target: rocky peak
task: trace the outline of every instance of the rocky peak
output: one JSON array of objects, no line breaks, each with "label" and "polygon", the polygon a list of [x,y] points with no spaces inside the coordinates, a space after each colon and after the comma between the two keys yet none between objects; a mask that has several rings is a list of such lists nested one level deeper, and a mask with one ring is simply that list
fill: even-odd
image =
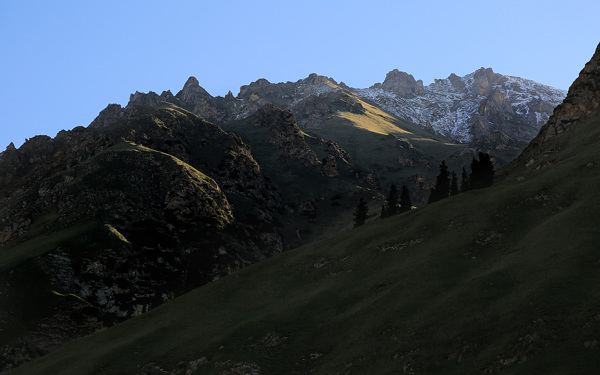
[{"label": "rocky peak", "polygon": [[[106,108],[102,110],[89,126],[91,128],[99,128],[108,126],[113,123],[124,117],[125,113],[124,109],[118,104],[109,104]],[[136,94],[140,94],[137,91]]]},{"label": "rocky peak", "polygon": [[453,73],[451,73],[447,79],[449,81],[453,88],[460,91],[466,91],[466,87],[463,81],[460,77]]},{"label": "rocky peak", "polygon": [[159,104],[160,99],[159,95],[151,91],[147,93],[137,92],[130,94],[130,98],[127,106],[139,105],[148,106]]},{"label": "rocky peak", "polygon": [[567,96],[561,104],[555,108],[553,113],[546,124],[541,128],[539,134],[530,143],[525,152],[531,151],[537,148],[547,141],[565,132],[591,116],[596,115],[600,112],[600,44],[599,44],[591,60],[587,63],[569,89]]},{"label": "rocky peak", "polygon": [[244,85],[240,87],[240,91],[237,97],[239,99],[243,99],[253,101],[257,101],[260,97],[268,95],[274,92],[275,85],[271,84],[267,79],[261,78],[256,81],[252,82],[248,85]]},{"label": "rocky peak", "polygon": [[190,102],[195,100],[199,98],[205,98],[203,99],[213,98],[205,89],[201,87],[198,80],[193,76],[189,77],[181,91],[176,95],[177,98],[185,102]]},{"label": "rocky peak", "polygon": [[299,83],[315,85],[320,84],[337,84],[337,82],[332,78],[331,78],[324,76],[319,75],[315,73],[311,73],[308,77],[297,82]]},{"label": "rocky peak", "polygon": [[136,106],[153,106],[158,104],[164,101],[172,101],[174,98],[170,91],[164,91],[159,95],[151,90],[147,93],[143,93],[136,91],[135,93],[130,95],[130,99],[127,107],[130,108]]},{"label": "rocky peak", "polygon": [[179,91],[173,100],[169,101],[175,104],[181,105],[192,112],[207,120],[215,122],[222,122],[226,118],[228,114],[219,111],[216,99],[200,86],[198,80],[193,76],[189,77],[181,91]]},{"label": "rocky peak", "polygon": [[506,77],[502,75],[493,72],[492,68],[484,68],[482,67],[466,77],[473,79],[473,86],[472,88],[477,95],[488,95],[492,90],[494,86],[499,85],[506,81]]},{"label": "rocky peak", "polygon": [[350,91],[351,89],[351,87],[350,87],[343,82],[341,82],[337,85],[341,88],[345,90]]},{"label": "rocky peak", "polygon": [[381,87],[384,90],[393,92],[404,98],[410,98],[415,96],[424,94],[425,92],[422,81],[420,80],[416,81],[413,76],[407,73],[399,71],[397,68],[388,73]]}]

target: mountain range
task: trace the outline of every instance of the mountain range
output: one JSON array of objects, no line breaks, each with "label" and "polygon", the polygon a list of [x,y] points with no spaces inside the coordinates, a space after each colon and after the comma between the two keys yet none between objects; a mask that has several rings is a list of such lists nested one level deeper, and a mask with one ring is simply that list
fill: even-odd
[{"label": "mountain range", "polygon": [[210,121],[221,123],[247,117],[266,103],[272,103],[282,108],[291,110],[297,118],[299,126],[304,129],[324,125],[341,109],[356,113],[364,112],[354,95],[375,105],[390,113],[461,143],[481,143],[493,146],[506,145],[507,140],[527,143],[547,120],[555,106],[559,104],[566,95],[565,91],[522,78],[494,73],[491,68],[482,68],[463,77],[452,74],[447,79],[436,79],[434,83],[424,87],[422,80],[416,81],[412,75],[395,69],[387,74],[384,81],[366,89],[354,89],[331,78],[312,74],[298,81],[274,84],[263,78],[242,87],[236,98],[230,91],[225,97],[214,97],[201,87],[195,77],[190,77],[181,91],[174,96],[168,90],[159,96],[153,93],[146,94],[136,93],[131,96],[130,102],[142,101],[149,103],[167,101],[185,108]]},{"label": "mountain range", "polygon": [[[385,309],[385,297],[409,286],[407,276],[396,280],[391,274],[400,271],[424,281],[432,271],[438,276],[397,300],[410,305],[411,298],[424,298],[436,305],[433,295],[457,280],[465,281],[468,260],[486,259],[476,273],[487,280],[488,267],[498,260],[505,262],[503,248],[520,249],[520,223],[534,231],[543,215],[557,214],[574,204],[561,185],[547,187],[559,177],[547,171],[576,149],[567,141],[584,130],[568,130],[591,127],[597,108],[597,53],[579,78],[545,126],[541,125],[565,93],[524,79],[504,76],[484,68],[464,77],[451,76],[425,87],[405,72],[391,71],[383,83],[359,90],[315,74],[296,82],[272,84],[262,79],[241,88],[238,96],[211,97],[192,76],[178,94],[133,93],[127,106],[108,105],[89,126],[60,132],[55,138],[36,136],[17,149],[11,144],[0,156],[0,293],[1,367],[6,370],[59,350],[16,370],[46,373],[243,373],[348,372],[379,368],[380,352],[348,353],[310,328],[327,318],[335,335],[352,326],[343,336],[346,343],[359,343],[372,329],[408,343],[407,329],[423,339],[429,333],[418,324],[388,324],[394,311],[418,320],[424,304],[403,312],[398,302]],[[514,159],[537,133],[525,152],[498,173],[500,184],[486,192],[474,192],[381,221],[377,213],[391,182],[408,186],[416,206],[424,205],[441,159],[457,170],[467,166],[479,150],[492,153],[498,167]],[[387,360],[401,358],[405,374],[424,366],[435,370],[438,365],[425,361],[417,351],[384,350]],[[369,201],[370,225],[350,232],[353,210],[360,197]],[[483,344],[464,333],[463,346],[444,353],[455,359],[480,350]],[[462,251],[459,261],[443,254],[447,239]],[[477,358],[492,373],[502,367],[480,353]],[[487,205],[486,194],[499,202],[484,214],[475,209]],[[514,213],[523,213],[543,205],[529,222]],[[374,327],[356,321],[375,315],[382,312]],[[586,177],[594,168],[594,153],[587,154]],[[492,277],[502,285],[517,283],[513,277]],[[72,340],[90,335],[78,345],[57,350]],[[522,180],[527,188],[518,202],[509,193],[520,192]],[[103,349],[94,352],[87,344],[97,339]],[[457,263],[447,270],[440,268],[445,261]],[[503,210],[501,204],[517,208],[515,212]],[[586,190],[593,179],[576,189]],[[167,335],[165,343],[153,335]],[[120,361],[114,353],[128,353]],[[310,241],[316,244],[291,250]],[[388,260],[384,254],[402,254]],[[451,333],[444,343],[456,341]],[[203,343],[190,344],[200,336]],[[545,172],[545,180],[535,174]]]}]

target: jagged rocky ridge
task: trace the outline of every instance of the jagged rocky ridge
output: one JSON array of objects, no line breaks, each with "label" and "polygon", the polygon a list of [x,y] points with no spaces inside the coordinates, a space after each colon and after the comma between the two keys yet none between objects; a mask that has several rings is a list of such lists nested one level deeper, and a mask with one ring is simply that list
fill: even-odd
[{"label": "jagged rocky ridge", "polygon": [[364,110],[355,98],[354,94],[377,105],[388,112],[462,143],[471,143],[494,148],[521,148],[535,136],[542,125],[547,121],[555,106],[559,104],[566,95],[565,91],[522,78],[495,73],[491,68],[482,68],[463,77],[452,74],[447,79],[436,79],[434,83],[425,86],[411,75],[396,69],[388,73],[384,81],[365,89],[354,89],[331,78],[313,74],[296,82],[274,83],[261,79],[241,87],[236,98],[230,93],[225,97],[213,97],[203,89],[195,78],[191,77],[175,97],[168,91],[158,95],[153,93],[132,95],[131,101],[154,103],[163,100],[177,104],[211,121],[219,123],[247,117],[267,103],[272,103],[282,108],[291,110],[296,116],[301,127],[306,128],[317,126],[333,116],[340,110],[358,113]]},{"label": "jagged rocky ridge", "polygon": [[434,83],[424,87],[422,81],[416,81],[412,75],[395,70],[387,74],[384,84],[377,84],[367,89],[354,90],[358,95],[371,100],[386,110],[463,143],[488,143],[499,146],[507,146],[498,140],[499,133],[515,141],[528,142],[536,135],[540,127],[546,122],[554,107],[562,101],[567,92],[526,79],[498,74],[490,68],[482,68],[463,77],[452,74],[447,79],[436,79]]}]

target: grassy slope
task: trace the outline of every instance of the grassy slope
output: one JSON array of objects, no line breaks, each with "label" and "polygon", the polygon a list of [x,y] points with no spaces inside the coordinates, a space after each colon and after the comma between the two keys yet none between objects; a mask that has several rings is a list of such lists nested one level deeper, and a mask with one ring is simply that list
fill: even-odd
[{"label": "grassy slope", "polygon": [[[464,145],[452,144],[442,137],[432,134],[416,124],[401,120],[356,97],[366,110],[364,114],[341,112],[318,127],[308,129],[306,139],[308,144],[317,154],[319,158],[325,157],[323,146],[318,144],[315,137],[336,141],[341,147],[350,153],[358,169],[365,171],[375,170],[383,187],[387,190],[391,183],[405,184],[410,176],[418,174],[433,178],[438,172],[438,165],[441,160],[464,147]],[[358,201],[361,188],[352,177],[346,175],[346,171],[340,170],[341,176],[337,178],[325,177],[318,169],[310,170],[301,166],[295,161],[282,156],[282,153],[267,141],[271,136],[269,129],[252,127],[247,119],[220,125],[223,129],[240,135],[243,141],[251,146],[253,156],[259,163],[266,174],[280,186],[288,201],[293,202],[297,196],[312,197],[318,201],[317,216],[309,221],[300,215],[292,215],[289,219],[292,224],[290,228],[299,228],[304,241],[319,239],[351,228],[353,220],[352,214]],[[398,156],[404,152],[411,156],[415,162],[415,166],[403,166],[398,163]],[[369,207],[371,215],[379,214],[381,202],[373,201]],[[419,157],[430,162],[431,167],[425,167],[418,162]],[[287,235],[289,241],[293,241],[296,235],[295,231]],[[460,173],[460,169],[450,162],[450,166]],[[399,140],[404,150],[398,148]],[[413,146],[413,150],[408,149],[409,144]]]},{"label": "grassy slope", "polygon": [[[318,126],[307,130],[309,134],[318,136],[327,140],[333,139],[343,148],[351,154],[355,162],[363,167],[377,172],[383,186],[389,186],[392,182],[397,184],[411,176],[417,174],[433,177],[439,172],[437,167],[441,160],[465,147],[464,145],[454,144],[442,137],[431,133],[419,126],[391,115],[357,97],[365,110],[365,114],[358,114],[347,112],[342,112]],[[415,161],[415,166],[403,166],[398,163],[398,156],[402,153],[408,151],[409,143],[413,148],[409,153]],[[420,158],[429,161],[432,168],[427,168],[416,161]],[[397,140],[402,141],[403,150],[399,148]],[[451,167],[459,168],[451,162]]]},{"label": "grassy slope", "polygon": [[600,119],[576,128],[557,140],[561,152],[548,154],[554,165],[542,169],[524,168],[522,159],[502,170],[502,180],[489,189],[466,193],[412,212],[367,225],[337,237],[287,252],[203,287],[107,331],[76,342],[16,370],[13,374],[133,374],[150,361],[167,370],[180,369],[183,374],[189,361],[205,357],[208,361],[194,373],[215,374],[244,366],[259,366],[262,374],[303,373],[400,373],[480,374],[485,370],[503,369],[502,374],[533,373],[555,374],[576,373],[596,373],[600,366],[600,288],[600,256],[598,252],[600,205],[597,187],[600,182]]},{"label": "grassy slope", "polygon": [[[115,242],[126,240],[116,229],[105,225],[100,217],[85,217],[82,221],[55,231],[48,231],[46,226],[61,217],[55,209],[49,209],[41,215],[34,218],[23,240],[2,248],[0,252],[0,285],[6,285],[3,279],[8,277],[16,269],[22,269],[16,274],[22,274],[22,279],[13,279],[12,289],[0,290],[0,313],[10,313],[10,321],[0,319],[0,346],[8,344],[15,338],[34,328],[62,302],[63,298],[53,294],[49,288],[50,281],[39,277],[40,273],[35,258],[61,247],[83,249],[93,244],[98,248],[112,248]],[[170,155],[128,142],[122,142],[85,161],[68,173],[76,177],[65,187],[70,191],[84,191],[98,184],[92,178],[99,176],[104,179],[117,168],[136,168],[127,158],[127,153],[145,153],[148,157],[168,168],[180,168],[189,177],[188,181],[199,189],[205,189],[214,181],[182,161]],[[212,212],[222,223],[228,219],[229,212],[225,212],[214,206]],[[122,157],[109,163],[98,161],[104,155],[109,153],[120,153]],[[72,207],[70,214],[74,217],[88,208],[84,207]],[[15,286],[20,293],[15,295]]]},{"label": "grassy slope", "polygon": [[[59,214],[49,209],[45,214],[39,216],[32,222],[24,241],[3,247],[0,256],[0,272],[8,270],[28,259],[38,256],[67,243],[85,242],[84,235],[104,226],[100,219],[94,218],[55,232],[48,232],[44,227],[49,223],[57,219]],[[128,142],[122,142],[102,153],[115,152],[119,153],[138,152],[148,153],[159,162],[176,166],[186,171],[190,182],[201,189],[210,184],[212,180],[189,165],[170,155]],[[89,182],[85,181],[86,176],[96,175],[104,176],[107,172],[107,168],[115,169],[115,165],[96,165],[97,155],[81,164],[89,167],[83,173],[79,173],[77,178],[70,182],[68,188],[72,190],[84,189]]]}]

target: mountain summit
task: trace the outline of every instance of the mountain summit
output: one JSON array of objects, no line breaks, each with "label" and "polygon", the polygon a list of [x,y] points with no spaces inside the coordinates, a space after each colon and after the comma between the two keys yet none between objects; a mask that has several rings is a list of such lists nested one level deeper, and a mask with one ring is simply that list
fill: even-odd
[{"label": "mountain summit", "polygon": [[436,79],[434,83],[424,87],[422,81],[417,81],[409,74],[395,70],[388,73],[383,84],[376,84],[367,89],[354,89],[358,95],[375,103],[387,111],[463,143],[481,143],[496,146],[494,139],[501,133],[518,142],[529,142],[535,135],[551,114],[554,107],[562,101],[567,92],[522,78],[509,76],[496,73],[490,68],[482,68],[463,77],[452,74],[447,79]]}]

